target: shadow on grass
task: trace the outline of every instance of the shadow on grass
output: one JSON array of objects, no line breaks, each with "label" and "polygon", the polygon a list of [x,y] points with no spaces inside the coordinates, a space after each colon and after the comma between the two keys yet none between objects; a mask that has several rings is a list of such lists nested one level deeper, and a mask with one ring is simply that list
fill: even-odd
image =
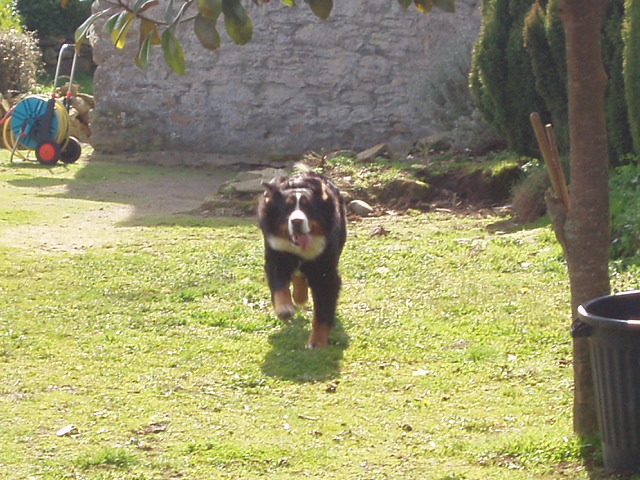
[{"label": "shadow on grass", "polygon": [[[13,187],[36,190],[36,197],[65,198],[132,206],[128,216],[117,221],[117,226],[160,225],[184,224],[183,219],[189,217],[202,219],[213,216],[225,216],[223,211],[218,215],[204,215],[201,209],[206,197],[217,191],[221,184],[237,175],[238,168],[231,166],[223,168],[214,166],[190,167],[168,166],[145,163],[120,162],[90,159],[82,161],[75,165],[68,165],[60,162],[55,166],[45,166],[30,161],[10,163],[11,167],[18,174],[6,183]],[[188,226],[198,226],[196,221],[187,221]],[[202,226],[210,226],[210,222],[202,221]]]},{"label": "shadow on grass", "polygon": [[551,225],[550,217],[546,215],[534,221],[523,223],[516,222],[511,218],[500,220],[487,226],[488,231],[494,233],[513,233],[521,231],[537,229]]},{"label": "shadow on grass", "polygon": [[338,320],[331,336],[331,344],[324,349],[310,350],[305,347],[309,334],[309,320],[302,315],[297,315],[293,320],[271,335],[269,339],[272,348],[265,357],[262,368],[263,373],[268,376],[300,383],[330,380],[339,377],[341,364],[344,352],[351,341]]}]

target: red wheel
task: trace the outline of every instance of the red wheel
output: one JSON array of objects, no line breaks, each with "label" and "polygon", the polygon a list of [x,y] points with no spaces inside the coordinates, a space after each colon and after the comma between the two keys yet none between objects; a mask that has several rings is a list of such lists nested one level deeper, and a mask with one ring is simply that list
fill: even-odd
[{"label": "red wheel", "polygon": [[51,140],[47,140],[38,144],[35,151],[36,153],[36,157],[39,163],[50,166],[55,165],[58,161],[60,157],[60,148],[56,141]]}]

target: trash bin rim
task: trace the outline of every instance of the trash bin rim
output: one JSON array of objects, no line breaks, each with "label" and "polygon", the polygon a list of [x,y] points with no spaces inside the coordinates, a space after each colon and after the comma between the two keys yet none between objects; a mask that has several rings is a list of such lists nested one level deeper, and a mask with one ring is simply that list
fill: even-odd
[{"label": "trash bin rim", "polygon": [[578,307],[578,312],[580,319],[591,326],[605,328],[621,328],[619,329],[629,328],[635,330],[640,328],[640,319],[636,320],[629,320],[605,317],[588,312],[589,307],[598,302],[607,299],[618,297],[631,296],[633,295],[640,296],[640,290],[633,290],[606,295],[595,298],[588,301]]}]

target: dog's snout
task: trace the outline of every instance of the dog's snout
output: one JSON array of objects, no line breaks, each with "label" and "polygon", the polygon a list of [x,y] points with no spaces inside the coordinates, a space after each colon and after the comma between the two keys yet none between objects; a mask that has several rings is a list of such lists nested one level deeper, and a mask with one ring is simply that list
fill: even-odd
[{"label": "dog's snout", "polygon": [[307,233],[308,229],[308,221],[306,216],[301,210],[296,210],[292,212],[289,218],[289,223],[290,233]]}]

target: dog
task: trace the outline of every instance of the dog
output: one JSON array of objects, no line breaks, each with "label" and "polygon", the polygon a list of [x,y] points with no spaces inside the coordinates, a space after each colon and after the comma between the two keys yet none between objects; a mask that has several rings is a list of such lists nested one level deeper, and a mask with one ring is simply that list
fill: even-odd
[{"label": "dog", "polygon": [[[313,311],[312,330],[306,346],[311,349],[327,347],[335,321],[336,308],[341,285],[341,278],[338,271],[339,259],[346,241],[346,211],[344,198],[339,189],[323,176],[309,172],[274,179],[263,185],[265,189],[258,206],[259,225],[264,237],[265,253],[265,270],[274,309],[278,318],[286,322],[295,315],[296,307],[307,303],[310,288],[313,300]],[[293,284],[293,297],[289,289]]]}]

